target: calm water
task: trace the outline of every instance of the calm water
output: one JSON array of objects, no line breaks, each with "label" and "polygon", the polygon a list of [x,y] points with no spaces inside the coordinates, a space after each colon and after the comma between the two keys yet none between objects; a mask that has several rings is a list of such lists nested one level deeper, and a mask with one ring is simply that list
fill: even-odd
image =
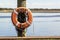
[{"label": "calm water", "polygon": [[[30,27],[26,29],[26,36],[60,36],[60,13],[52,13],[54,14],[50,13],[33,13],[33,22],[31,26]],[[0,36],[17,36],[17,35],[14,25],[12,24],[10,16],[11,16],[11,13],[0,13]]]}]

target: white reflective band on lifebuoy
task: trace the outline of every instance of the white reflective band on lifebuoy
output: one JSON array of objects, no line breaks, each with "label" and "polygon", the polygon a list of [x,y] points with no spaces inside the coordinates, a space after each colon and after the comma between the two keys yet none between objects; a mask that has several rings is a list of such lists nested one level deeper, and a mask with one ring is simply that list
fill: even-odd
[{"label": "white reflective band on lifebuoy", "polygon": [[28,13],[28,11],[25,12]]},{"label": "white reflective band on lifebuoy", "polygon": [[28,23],[30,25],[29,21],[26,21],[26,23]]},{"label": "white reflective band on lifebuoy", "polygon": [[25,16],[26,14],[26,18],[28,16],[28,12],[26,10]]},{"label": "white reflective band on lifebuoy", "polygon": [[18,13],[18,11],[17,13],[15,9],[14,11],[17,15]]},{"label": "white reflective band on lifebuoy", "polygon": [[16,25],[17,27],[19,23],[20,25],[20,22],[17,22]]},{"label": "white reflective band on lifebuoy", "polygon": [[30,11],[28,8],[28,13]]}]

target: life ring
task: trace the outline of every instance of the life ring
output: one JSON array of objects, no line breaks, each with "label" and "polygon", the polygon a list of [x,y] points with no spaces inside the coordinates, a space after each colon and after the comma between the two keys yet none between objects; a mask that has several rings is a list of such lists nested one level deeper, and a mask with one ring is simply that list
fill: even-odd
[{"label": "life ring", "polygon": [[[14,25],[15,26],[18,28],[26,28],[30,26],[33,20],[32,13],[30,10],[24,7],[18,7],[20,8],[16,8],[15,11],[14,9],[11,16],[12,22]],[[27,21],[23,23],[21,23],[17,20],[18,12],[25,12],[25,13],[27,16]]]}]

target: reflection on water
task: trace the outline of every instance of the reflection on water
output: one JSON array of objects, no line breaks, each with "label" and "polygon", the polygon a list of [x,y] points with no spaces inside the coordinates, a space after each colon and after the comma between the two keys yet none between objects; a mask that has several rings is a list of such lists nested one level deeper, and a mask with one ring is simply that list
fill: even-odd
[{"label": "reflection on water", "polygon": [[[60,28],[60,13],[52,13],[54,14],[50,13],[33,13],[33,21],[32,25],[28,28],[27,27],[26,34],[28,36],[60,36],[60,30],[59,32]],[[17,34],[15,28],[12,23],[11,20],[11,13],[0,13],[0,36],[17,36]]]}]

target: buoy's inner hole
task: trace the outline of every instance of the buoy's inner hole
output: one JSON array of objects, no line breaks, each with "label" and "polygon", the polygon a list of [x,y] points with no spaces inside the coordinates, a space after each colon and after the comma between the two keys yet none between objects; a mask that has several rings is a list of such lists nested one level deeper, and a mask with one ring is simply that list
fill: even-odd
[{"label": "buoy's inner hole", "polygon": [[21,24],[22,23],[26,22],[26,16],[24,12],[22,13],[23,12],[19,12],[18,15],[18,20]]}]

